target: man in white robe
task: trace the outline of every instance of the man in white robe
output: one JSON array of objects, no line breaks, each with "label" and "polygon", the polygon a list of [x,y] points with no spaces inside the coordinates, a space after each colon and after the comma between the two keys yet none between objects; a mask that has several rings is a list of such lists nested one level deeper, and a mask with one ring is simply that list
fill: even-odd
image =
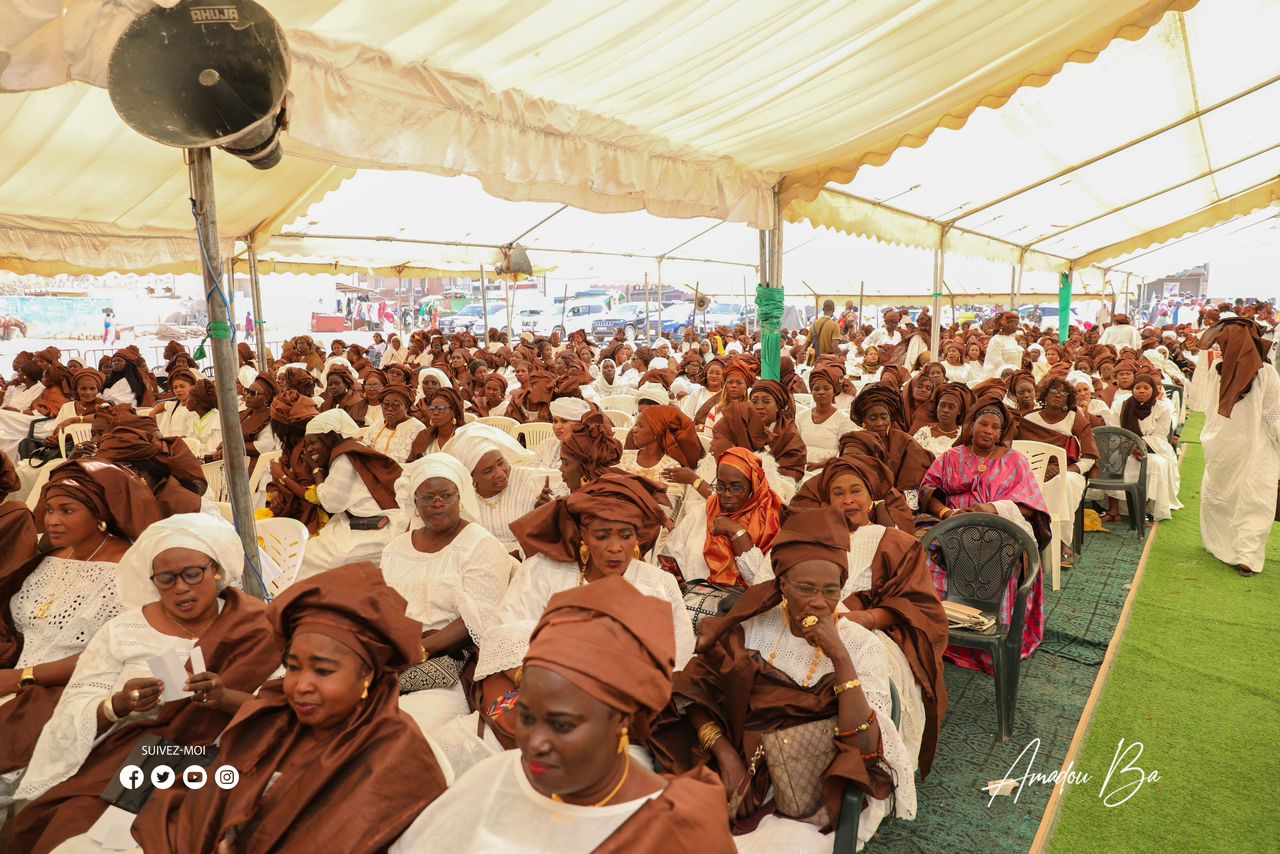
[{"label": "man in white robe", "polygon": [[1128,315],[1116,313],[1112,325],[1103,330],[1099,340],[1100,344],[1113,346],[1118,350],[1125,347],[1140,350],[1142,346],[1141,335],[1138,329],[1133,326]]},{"label": "man in white robe", "polygon": [[999,377],[1005,369],[1019,370],[1022,366],[1023,350],[1014,336],[1019,324],[1019,317],[1015,312],[1009,311],[1001,314],[997,320],[997,331],[988,342],[983,367],[983,379]]}]

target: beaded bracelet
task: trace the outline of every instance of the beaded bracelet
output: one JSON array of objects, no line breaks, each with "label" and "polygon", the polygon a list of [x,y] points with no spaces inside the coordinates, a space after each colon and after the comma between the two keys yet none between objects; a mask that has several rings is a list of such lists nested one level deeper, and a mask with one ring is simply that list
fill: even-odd
[{"label": "beaded bracelet", "polygon": [[500,718],[507,712],[511,710],[516,704],[519,694],[518,690],[512,690],[506,692],[493,701],[488,710],[488,715],[491,719],[496,720]]}]

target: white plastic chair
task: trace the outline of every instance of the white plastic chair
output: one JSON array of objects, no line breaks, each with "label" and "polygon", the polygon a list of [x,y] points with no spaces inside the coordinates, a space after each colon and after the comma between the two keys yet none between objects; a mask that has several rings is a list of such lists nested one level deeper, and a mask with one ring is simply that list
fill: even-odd
[{"label": "white plastic chair", "polygon": [[268,591],[273,598],[290,586],[296,578],[302,564],[309,533],[306,526],[298,520],[287,518],[269,518],[255,522],[260,548],[278,567],[280,575],[267,581]]},{"label": "white plastic chair", "polygon": [[631,431],[631,428],[622,426],[614,426],[613,431],[616,439],[625,446],[627,438]]},{"label": "white plastic chair", "polygon": [[503,416],[487,416],[476,419],[475,423],[486,424],[495,427],[513,435],[516,428],[520,426],[519,422],[509,417]]},{"label": "white plastic chair", "polygon": [[262,485],[263,480],[270,475],[270,467],[271,463],[281,458],[282,454],[281,449],[260,454],[250,477],[249,486],[249,492],[251,496],[256,495]]},{"label": "white plastic chair", "polygon": [[510,434],[518,441],[523,440],[524,447],[532,451],[536,451],[542,443],[554,436],[552,424],[543,422],[533,422],[535,423],[519,424]]},{"label": "white plastic chair", "polygon": [[600,405],[603,410],[616,410],[630,414],[635,415],[637,411],[637,399],[634,395],[628,394],[616,394],[606,396],[601,399]]},{"label": "white plastic chair", "polygon": [[616,410],[608,409],[603,411],[603,415],[611,421],[614,426],[630,428],[634,425],[634,417],[626,412]]},{"label": "white plastic chair", "polygon": [[[34,513],[44,487],[49,479],[52,470],[60,464],[54,461],[50,461],[38,469],[34,483],[31,490],[26,499],[26,506]],[[41,524],[38,519],[38,524]]]},{"label": "white plastic chair", "polygon": [[[1050,444],[1026,440],[1015,440],[1012,449],[1023,454],[1028,460],[1052,517],[1072,518],[1071,509],[1065,507],[1066,501],[1065,476],[1067,469],[1067,459],[1064,449]],[[1042,553],[1042,565],[1050,566],[1051,590],[1060,590],[1062,532],[1059,527],[1060,523],[1055,521],[1051,523],[1052,540]],[[1045,480],[1050,459],[1057,459],[1059,475],[1051,480]]]},{"label": "white plastic chair", "polygon": [[183,439],[193,454],[197,459],[201,459],[204,455],[202,445],[200,441],[191,437],[183,437]]},{"label": "white plastic chair", "polygon": [[67,459],[67,445],[66,440],[70,437],[73,447],[92,438],[92,424],[86,423],[74,423],[60,431],[58,435],[58,448],[63,459]]},{"label": "white plastic chair", "polygon": [[811,409],[813,405],[813,398],[812,394],[804,393],[793,394],[793,399],[797,408],[802,406]]},{"label": "white plastic chair", "polygon": [[225,501],[217,501],[216,505],[220,513],[226,521],[234,526],[235,521],[233,505],[229,502]]},{"label": "white plastic chair", "polygon": [[214,502],[224,502],[228,499],[224,466],[222,461],[209,462],[202,466],[203,472],[207,485],[205,496]]}]

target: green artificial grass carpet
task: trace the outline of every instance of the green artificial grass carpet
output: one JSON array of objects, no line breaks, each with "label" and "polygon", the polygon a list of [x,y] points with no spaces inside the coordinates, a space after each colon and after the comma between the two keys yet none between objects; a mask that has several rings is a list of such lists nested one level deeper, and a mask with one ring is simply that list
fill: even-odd
[{"label": "green artificial grass carpet", "polygon": [[[1045,575],[1046,638],[1038,651],[1021,665],[1019,692],[1012,739],[1004,744],[995,740],[994,679],[984,674],[947,665],[945,673],[949,704],[933,769],[926,781],[917,780],[918,807],[916,820],[884,823],[867,847],[870,852],[933,852],[940,851],[1027,852],[1037,831],[1053,786],[1028,784],[1016,799],[998,796],[993,803],[983,789],[990,781],[1021,775],[1032,754],[1027,748],[1039,739],[1033,770],[1047,775],[1061,766],[1118,620],[1145,543],[1121,523],[1107,533],[1087,534],[1083,554],[1076,559],[1076,568],[1062,570],[1063,589],[1054,593]],[[1025,749],[1019,772],[1009,773]]]},{"label": "green artificial grass carpet", "polygon": [[[1280,537],[1272,536],[1264,574],[1246,580],[1204,551],[1199,532],[1199,489],[1205,460],[1197,438],[1204,416],[1193,415],[1184,433],[1181,498],[1186,508],[1159,527],[1128,627],[1091,727],[1074,767],[1093,776],[1089,782],[1068,787],[1061,819],[1049,841],[1052,852],[1220,851],[1255,852],[1280,850],[1280,817],[1271,798],[1280,776],[1275,740],[1280,730],[1280,646],[1275,617],[1280,608]],[[1131,763],[1160,778],[1126,790],[1138,778],[1121,759],[1107,793],[1114,803],[1130,793],[1128,801],[1110,808],[1099,794],[1121,740],[1142,743],[1142,755]]]}]

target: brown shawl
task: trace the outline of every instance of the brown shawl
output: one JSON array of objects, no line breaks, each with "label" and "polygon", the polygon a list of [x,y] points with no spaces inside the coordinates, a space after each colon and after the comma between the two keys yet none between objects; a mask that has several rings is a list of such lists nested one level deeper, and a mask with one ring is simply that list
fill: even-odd
[{"label": "brown shawl", "polygon": [[1213,341],[1218,343],[1222,351],[1222,359],[1219,365],[1221,373],[1218,407],[1218,414],[1229,418],[1236,403],[1247,393],[1259,371],[1267,362],[1265,348],[1256,323],[1245,318],[1229,318],[1217,324]]},{"label": "brown shawl", "polygon": [[919,489],[922,480],[935,458],[933,454],[918,444],[906,432],[890,427],[887,445],[877,434],[870,431],[851,431],[840,436],[840,451],[842,455],[848,453],[850,449],[880,459],[893,474],[892,485],[900,490]]},{"label": "brown shawl", "polygon": [[648,801],[593,850],[593,854],[669,854],[682,851],[703,854],[734,854],[737,850],[730,834],[724,786],[719,777],[708,768],[700,767],[679,776],[669,777],[668,785],[659,796]]},{"label": "brown shawl", "polygon": [[[1078,409],[1068,412],[1066,418],[1071,420],[1071,434],[1067,435],[1028,420],[1024,417],[1017,419],[1016,439],[1041,442],[1068,450],[1069,439],[1074,438],[1078,444],[1078,458],[1097,460],[1099,456],[1090,419]],[[1058,474],[1057,459],[1050,461],[1049,469],[1046,473],[1046,480],[1050,479]],[[1068,465],[1076,463],[1068,452]],[[1035,411],[1043,415],[1043,409]]]},{"label": "brown shawl", "polygon": [[[93,749],[77,773],[29,804],[14,821],[12,844],[16,850],[45,853],[72,837],[86,832],[108,806],[99,796],[107,784],[117,776],[127,757],[145,735],[155,733],[171,744],[210,746],[231,720],[226,713],[197,705],[190,697],[163,704],[157,719],[135,721],[111,733]],[[231,587],[220,593],[225,603],[218,617],[198,642],[209,670],[218,674],[227,688],[248,692],[255,691],[280,664],[282,649],[265,617],[265,604]]]},{"label": "brown shawl", "polygon": [[401,466],[391,458],[353,439],[346,439],[341,442],[330,452],[330,466],[340,457],[346,455],[374,499],[382,510],[392,510],[398,507],[395,497],[394,484],[402,472]]},{"label": "brown shawl", "polygon": [[828,505],[831,487],[834,481],[843,474],[856,474],[866,486],[873,500],[870,516],[871,523],[900,529],[909,533],[914,532],[914,515],[901,491],[893,486],[893,476],[883,460],[876,456],[855,452],[855,443],[849,443],[842,454],[827,461],[818,473],[803,483],[787,507],[789,511],[813,509]]}]

